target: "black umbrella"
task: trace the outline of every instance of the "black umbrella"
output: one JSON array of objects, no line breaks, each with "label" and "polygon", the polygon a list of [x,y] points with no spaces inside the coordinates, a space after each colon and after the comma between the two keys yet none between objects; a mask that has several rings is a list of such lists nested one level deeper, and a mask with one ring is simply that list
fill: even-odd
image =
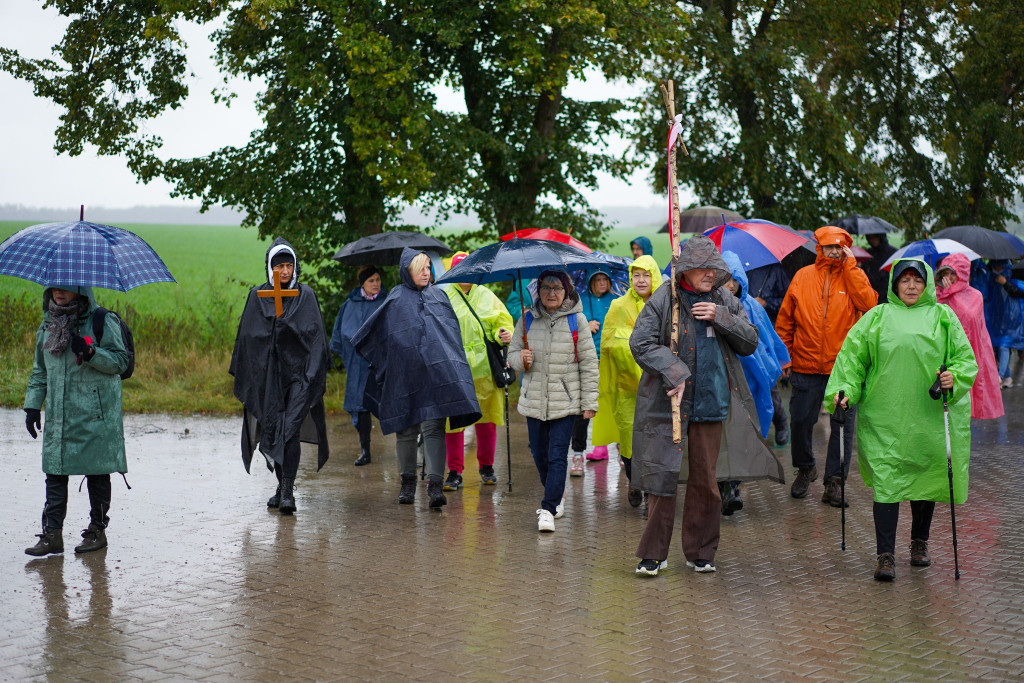
[{"label": "black umbrella", "polygon": [[[710,229],[726,223],[744,221],[743,217],[733,211],[709,205],[695,207],[679,213],[680,233],[691,233],[700,234]],[[658,233],[666,233],[670,232],[670,226],[666,223]]]},{"label": "black umbrella", "polygon": [[879,234],[898,231],[898,228],[885,220],[874,216],[866,216],[858,214],[852,214],[833,221],[831,225],[842,228],[852,235],[860,235]]},{"label": "black umbrella", "polygon": [[445,256],[454,250],[440,240],[418,232],[389,231],[366,236],[343,246],[332,258],[344,264],[353,266],[366,265],[399,265],[402,250],[406,247],[418,250],[437,252]]},{"label": "black umbrella", "polygon": [[970,225],[948,227],[933,234],[931,238],[940,238],[951,239],[962,244],[979,254],[982,258],[993,259],[1016,259],[1024,254],[1024,245],[1019,238],[1008,233],[988,229],[978,226]]}]

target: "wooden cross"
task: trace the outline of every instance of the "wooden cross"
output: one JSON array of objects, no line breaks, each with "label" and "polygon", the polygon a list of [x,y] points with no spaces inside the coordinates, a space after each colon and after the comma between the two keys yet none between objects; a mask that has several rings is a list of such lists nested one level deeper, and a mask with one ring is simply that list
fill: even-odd
[{"label": "wooden cross", "polygon": [[273,280],[273,290],[263,290],[257,291],[257,296],[261,298],[274,297],[276,317],[280,317],[283,313],[283,308],[282,299],[285,297],[294,297],[299,295],[298,290],[285,289],[281,289],[280,284],[280,276],[278,270],[272,270]]}]

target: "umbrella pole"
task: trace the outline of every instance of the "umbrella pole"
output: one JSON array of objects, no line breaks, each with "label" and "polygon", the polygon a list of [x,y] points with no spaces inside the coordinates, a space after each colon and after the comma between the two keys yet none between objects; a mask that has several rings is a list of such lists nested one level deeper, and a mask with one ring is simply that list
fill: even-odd
[{"label": "umbrella pole", "polygon": [[[670,233],[672,257],[670,275],[672,283],[670,288],[671,300],[670,350],[673,355],[678,355],[679,317],[679,304],[676,280],[677,276],[676,268],[680,235],[679,203],[676,172],[676,158],[675,149],[670,131],[670,143],[667,153],[668,179],[670,202]],[[670,130],[675,126],[674,87],[672,79],[660,85],[669,119]],[[682,441],[680,404],[676,399],[670,400],[672,423],[673,443],[678,444]],[[683,149],[686,154],[685,144]]]},{"label": "umbrella pole", "polygon": [[[506,384],[504,388],[504,414],[506,425],[506,448],[508,479],[508,491],[512,491],[511,447],[510,444],[510,431],[509,410],[508,385]],[[507,346],[505,346],[503,355],[507,367]]]},{"label": "umbrella pole", "polygon": [[[521,281],[521,275],[519,269],[516,270],[516,287],[518,288],[520,296],[521,318],[524,318],[527,310],[523,304],[524,300],[524,294]],[[526,326],[524,322],[523,331],[523,339],[524,349],[528,351],[530,347],[528,343]],[[526,371],[529,371],[533,364],[524,362],[524,367]]]}]

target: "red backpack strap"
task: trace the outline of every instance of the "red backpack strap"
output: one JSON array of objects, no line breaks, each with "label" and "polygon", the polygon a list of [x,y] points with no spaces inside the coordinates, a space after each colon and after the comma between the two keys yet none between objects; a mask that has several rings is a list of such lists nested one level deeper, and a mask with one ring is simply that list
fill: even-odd
[{"label": "red backpack strap", "polygon": [[568,323],[572,336],[574,348],[574,354],[575,362],[579,363],[578,350],[577,346],[578,342],[578,314],[571,314],[568,318]]}]

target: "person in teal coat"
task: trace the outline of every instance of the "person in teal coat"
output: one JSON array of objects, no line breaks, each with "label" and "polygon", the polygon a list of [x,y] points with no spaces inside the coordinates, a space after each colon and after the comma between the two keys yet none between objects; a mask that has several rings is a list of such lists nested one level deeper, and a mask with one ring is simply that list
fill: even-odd
[{"label": "person in teal coat", "polygon": [[[35,546],[25,549],[27,554],[37,556],[63,552],[62,528],[67,509],[69,475],[86,475],[90,500],[90,524],[82,534],[83,542],[74,549],[79,553],[99,550],[107,545],[105,534],[111,498],[110,474],[127,472],[122,416],[121,374],[129,367],[129,356],[122,339],[120,324],[115,315],[107,313],[102,320],[102,336],[96,333],[92,319],[97,307],[90,287],[46,288],[43,295],[43,320],[37,332],[34,366],[29,378],[24,405],[27,431],[35,439],[39,429],[43,432],[42,468],[46,476],[46,500],[42,517],[43,532]],[[45,403],[46,423],[42,428],[42,412]]]},{"label": "person in teal coat", "polygon": [[945,429],[942,403],[929,397],[929,389],[938,379],[949,400],[949,440],[952,456],[954,503],[963,503],[967,499],[970,446],[970,391],[978,370],[973,350],[957,316],[948,306],[937,303],[934,277],[930,267],[919,259],[900,259],[891,268],[888,302],[870,309],[850,330],[836,359],[825,393],[827,406],[834,411],[840,390],[846,393],[840,405],[858,404],[859,415],[856,428],[860,471],[866,486],[874,489],[874,517],[878,555],[874,575],[877,580],[892,580],[895,576],[895,539],[900,502],[909,500],[913,517],[910,548],[911,566],[930,566],[927,548],[935,502],[949,502],[950,488],[947,472]]}]

